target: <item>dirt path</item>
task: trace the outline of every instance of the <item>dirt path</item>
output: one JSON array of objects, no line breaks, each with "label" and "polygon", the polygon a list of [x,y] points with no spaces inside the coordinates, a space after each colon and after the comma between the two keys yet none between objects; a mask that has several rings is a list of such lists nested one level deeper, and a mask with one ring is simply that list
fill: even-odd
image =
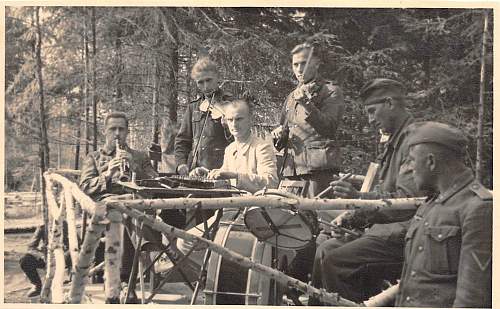
[{"label": "dirt path", "polygon": [[9,303],[29,303],[30,299],[25,296],[31,287],[31,285],[20,268],[19,261],[25,251],[26,252],[28,243],[32,235],[28,233],[23,233],[21,234],[5,234],[4,239],[4,302]]}]

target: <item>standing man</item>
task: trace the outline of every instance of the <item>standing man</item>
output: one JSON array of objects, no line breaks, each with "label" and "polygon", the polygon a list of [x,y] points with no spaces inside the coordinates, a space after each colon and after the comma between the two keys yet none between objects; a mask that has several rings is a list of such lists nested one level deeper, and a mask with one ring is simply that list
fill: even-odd
[{"label": "standing man", "polygon": [[292,69],[299,83],[296,89],[289,94],[286,100],[281,119],[281,125],[272,132],[275,139],[288,146],[288,153],[284,161],[283,176],[288,179],[308,181],[307,197],[313,197],[327,187],[332,178],[333,173],[338,171],[340,162],[340,150],[335,139],[337,129],[341,123],[344,110],[344,101],[341,89],[330,82],[322,79],[318,72],[321,63],[320,58],[321,50],[309,43],[305,43],[296,46],[292,51]]},{"label": "standing man", "polygon": [[[296,46],[291,52],[292,56],[292,69],[299,83],[296,89],[289,94],[285,102],[281,118],[281,125],[272,132],[276,145],[285,145],[285,150],[282,174],[286,179],[307,181],[305,196],[311,198],[329,186],[334,173],[338,172],[341,161],[340,150],[336,137],[336,131],[341,123],[344,110],[344,101],[341,89],[329,81],[324,80],[319,74],[318,70],[321,63],[319,46],[314,46],[308,42]],[[308,273],[310,272],[316,246],[314,242],[309,246],[298,251],[296,257],[289,268],[291,275],[303,281],[308,281]]]},{"label": "standing man", "polygon": [[224,150],[231,140],[231,135],[223,125],[222,120],[221,106],[225,104],[231,99],[231,95],[223,92],[219,85],[219,75],[217,66],[214,62],[207,58],[200,58],[192,68],[191,77],[196,83],[198,88],[201,92],[200,96],[189,104],[183,117],[181,127],[175,139],[175,158],[178,165],[177,170],[178,174],[183,175],[188,175],[191,170],[196,167],[204,167],[208,169],[220,168],[222,165]]},{"label": "standing man", "polygon": [[[337,239],[333,238],[321,244],[316,253],[313,270],[313,286],[324,288],[328,291],[337,292],[343,297],[358,302],[365,300],[378,293],[382,279],[391,280],[398,278],[401,272],[403,262],[404,238],[411,215],[399,218],[371,218],[367,220],[365,213],[360,211],[355,213],[347,212],[339,224],[351,227],[364,228],[370,224],[403,221],[389,224],[375,224],[361,237],[345,244]],[[379,180],[374,191],[364,193],[357,191],[348,181],[335,181],[331,183],[335,195],[342,198],[380,199],[385,198],[410,197],[418,196],[417,190],[410,172],[406,165],[406,158],[408,151],[407,139],[410,125],[414,120],[406,109],[406,91],[404,86],[399,82],[389,79],[377,78],[364,85],[360,92],[360,97],[368,116],[370,124],[390,135],[384,151],[378,159],[380,165]],[[317,299],[312,298],[308,304],[312,305],[319,305]]]},{"label": "standing man", "polygon": [[425,307],[468,307],[487,308],[492,306],[492,211],[493,201],[492,194],[475,179],[473,173],[464,163],[466,144],[463,132],[446,124],[434,122],[425,122],[417,127],[409,138],[409,155],[410,167],[417,187],[430,197],[425,204],[419,207],[406,235],[405,259],[396,306]]},{"label": "standing man", "polygon": [[[222,123],[223,107],[231,98],[230,94],[223,92],[219,85],[220,78],[217,65],[207,57],[198,60],[192,68],[191,77],[196,83],[201,95],[189,104],[183,117],[180,129],[175,139],[174,151],[177,167],[176,172],[181,175],[188,175],[193,168],[200,167],[204,167],[210,170],[220,168],[223,162],[224,150],[231,141],[231,135]],[[195,217],[193,211],[188,210],[186,213],[186,228],[190,228],[201,222],[204,217],[209,217],[215,212],[211,210],[203,210],[204,216],[200,214]]]}]

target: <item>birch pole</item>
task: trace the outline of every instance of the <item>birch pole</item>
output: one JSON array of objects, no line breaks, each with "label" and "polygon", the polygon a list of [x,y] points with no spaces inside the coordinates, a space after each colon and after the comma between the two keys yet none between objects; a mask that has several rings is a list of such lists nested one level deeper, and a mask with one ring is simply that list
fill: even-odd
[{"label": "birch pole", "polygon": [[483,134],[484,130],[483,126],[484,118],[484,106],[485,72],[485,66],[486,50],[488,31],[488,12],[486,9],[484,12],[484,26],[482,40],[481,60],[480,79],[479,101],[478,112],[477,144],[476,161],[476,179],[480,182],[482,182],[483,170]]}]

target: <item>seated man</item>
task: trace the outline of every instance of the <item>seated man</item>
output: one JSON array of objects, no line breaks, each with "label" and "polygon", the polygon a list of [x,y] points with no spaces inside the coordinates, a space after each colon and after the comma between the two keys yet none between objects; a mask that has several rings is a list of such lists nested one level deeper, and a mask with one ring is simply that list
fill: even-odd
[{"label": "seated man", "polygon": [[[404,237],[409,221],[389,224],[375,224],[361,237],[345,244],[334,238],[322,243],[317,249],[313,268],[312,283],[315,287],[321,287],[329,291],[338,293],[343,297],[358,302],[365,300],[379,292],[380,283],[383,279],[390,280],[397,279],[400,275],[403,262]],[[331,183],[335,195],[342,198],[351,198],[374,199],[418,196],[411,174],[405,168],[406,155],[408,150],[407,143],[408,129],[413,119],[406,109],[406,94],[404,86],[400,83],[393,80],[380,78],[370,81],[362,88],[360,96],[369,118],[369,123],[389,134],[390,138],[385,145],[385,150],[379,160],[380,166],[378,187],[373,192],[360,193],[347,181],[335,181]],[[356,214],[348,220],[363,228],[368,223],[384,223],[374,221],[368,222]],[[308,305],[319,305],[318,299],[311,298]],[[405,218],[399,218],[401,222],[411,218],[411,214]]]},{"label": "seated man", "polygon": [[409,139],[409,166],[418,189],[426,192],[430,198],[418,210],[412,220],[405,238],[404,265],[395,306],[426,307],[468,307],[487,308],[492,306],[492,231],[493,199],[492,194],[475,179],[471,170],[464,165],[466,142],[463,132],[451,126],[435,122],[425,122],[414,130]]},{"label": "seated man", "polygon": [[[198,167],[192,171],[192,175],[203,176],[214,179],[229,179],[236,188],[253,193],[265,188],[276,188],[278,183],[276,160],[272,144],[261,139],[253,134],[251,130],[252,122],[251,108],[247,102],[242,100],[238,100],[228,104],[225,109],[225,116],[229,129],[235,140],[225,150],[223,164],[220,169],[209,170],[203,167]],[[192,244],[180,239],[178,243],[179,249],[185,253],[189,250]],[[203,233],[204,229],[204,224],[200,224],[196,227],[188,231],[191,233],[200,237]],[[192,255],[192,259],[201,265],[203,253],[199,251]],[[215,220],[215,215],[208,220],[209,224]]]},{"label": "seated man", "polygon": [[[98,201],[118,195],[125,194],[124,188],[117,183],[121,173],[121,167],[124,162],[129,166],[129,178],[134,172],[137,180],[143,179],[154,178],[157,174],[152,167],[149,158],[146,154],[132,149],[127,145],[126,141],[128,133],[128,120],[125,113],[117,112],[112,112],[106,116],[104,134],[106,139],[105,145],[98,150],[89,154],[83,164],[80,180],[80,188],[93,199]],[[121,278],[122,282],[128,282],[128,278],[130,274],[134,254],[134,250],[129,233],[124,230]],[[143,230],[145,240],[150,241],[161,242],[161,234],[145,227]],[[130,219],[124,222],[129,231],[134,231]],[[116,299],[106,301],[113,303],[119,301]],[[116,149],[117,141],[121,149]],[[133,298],[136,295],[131,293]]]}]

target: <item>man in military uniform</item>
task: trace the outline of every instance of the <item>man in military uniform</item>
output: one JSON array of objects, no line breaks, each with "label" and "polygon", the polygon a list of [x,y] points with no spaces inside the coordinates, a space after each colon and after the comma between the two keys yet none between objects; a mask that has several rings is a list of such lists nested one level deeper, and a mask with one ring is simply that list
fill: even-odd
[{"label": "man in military uniform", "polygon": [[[45,226],[40,224],[36,229],[28,245],[28,249],[27,253],[23,255],[19,261],[21,268],[33,286],[27,293],[27,297],[32,297],[39,296],[42,288],[42,282],[38,273],[37,269],[44,269],[46,266],[45,256],[47,251],[46,245],[44,241],[45,235]],[[63,228],[63,240],[65,256],[65,264],[67,268],[71,268],[71,258],[68,251],[69,243],[67,235],[67,225],[64,221]]]},{"label": "man in military uniform", "polygon": [[299,180],[305,180],[309,181],[307,197],[313,197],[327,187],[332,178],[333,173],[338,171],[340,160],[340,150],[335,139],[337,129],[341,123],[344,110],[344,101],[341,89],[330,82],[321,78],[317,72],[321,64],[320,57],[321,52],[318,47],[308,43],[304,43],[296,46],[292,51],[292,65],[293,71],[299,83],[296,89],[289,94],[285,102],[281,119],[281,125],[272,132],[275,139],[283,144],[288,140],[288,152],[284,161],[283,176],[288,179]]},{"label": "man in military uniform", "polygon": [[[313,286],[322,287],[329,291],[337,292],[343,297],[360,302],[379,292],[381,279],[393,280],[400,276],[403,260],[404,236],[410,221],[387,224],[376,224],[372,227],[361,237],[345,244],[340,240],[333,238],[321,244],[317,250],[314,264],[312,280]],[[410,197],[418,195],[411,173],[407,170],[405,161],[408,149],[407,145],[408,127],[414,120],[405,108],[406,102],[406,94],[405,87],[399,82],[389,79],[378,78],[366,83],[360,91],[360,97],[368,116],[370,125],[391,135],[385,146],[385,150],[378,159],[380,166],[379,181],[374,191],[363,193],[358,191],[347,181],[335,181],[331,183],[335,195],[342,198],[378,199],[385,198]],[[363,228],[372,223],[386,223],[384,218],[373,217],[367,222],[366,214],[362,212],[346,212],[347,216],[343,216],[344,220],[339,220],[344,226]],[[319,305],[317,299],[311,298],[309,305]],[[398,218],[402,221],[411,219],[411,213],[409,217]],[[388,220],[392,222],[399,220]]]},{"label": "man in military uniform", "polygon": [[[223,123],[222,110],[224,105],[231,99],[231,95],[223,91],[219,86],[219,73],[216,63],[205,57],[198,60],[192,69],[191,75],[201,93],[199,97],[188,105],[183,117],[180,129],[175,139],[174,152],[175,158],[177,165],[177,173],[181,175],[188,175],[190,171],[198,167],[203,167],[209,170],[219,168],[222,166],[225,149],[232,140],[231,135]],[[200,213],[195,217],[191,211],[186,211],[187,223],[187,228],[192,227],[201,222],[203,217]],[[215,212],[208,209],[208,211],[204,210],[204,217],[208,217]]]},{"label": "man in military uniform", "polygon": [[429,197],[425,204],[419,207],[406,234],[405,259],[396,306],[425,307],[468,307],[487,308],[492,306],[492,194],[474,179],[472,171],[464,165],[466,142],[464,135],[460,130],[445,124],[434,122],[426,122],[418,125],[409,138],[409,165],[418,188],[426,192]]},{"label": "man in military uniform", "polygon": [[[341,123],[344,110],[344,101],[341,89],[320,77],[318,71],[321,61],[319,46],[308,43],[304,43],[296,46],[291,52],[292,56],[292,69],[299,83],[296,89],[289,94],[285,102],[281,117],[281,125],[272,132],[276,145],[285,145],[285,152],[282,170],[282,176],[290,180],[301,180],[307,182],[305,196],[312,198],[327,187],[333,176],[338,171],[340,163],[340,150],[336,138],[336,132]],[[298,252],[290,267],[290,275],[306,282],[315,251],[315,243]]]},{"label": "man in military uniform", "polygon": [[[153,178],[157,176],[146,153],[143,153],[132,149],[127,145],[126,141],[128,133],[128,119],[125,113],[114,112],[108,114],[105,119],[105,129],[104,134],[106,139],[105,145],[98,150],[90,153],[84,161],[80,178],[80,188],[94,200],[99,201],[118,195],[125,194],[124,188],[117,183],[120,176],[120,167],[124,161],[128,162],[129,170],[129,174],[136,173],[136,180]],[[124,230],[121,278],[122,282],[128,282],[134,254],[134,248],[130,239],[130,235],[134,229],[129,219],[124,222],[130,233]],[[145,227],[143,230],[145,240],[158,243],[161,242],[161,234]],[[116,149],[116,143],[117,139],[119,144],[122,149]],[[119,300],[113,299],[108,301],[113,303]],[[130,293],[134,297],[134,293]]]}]

